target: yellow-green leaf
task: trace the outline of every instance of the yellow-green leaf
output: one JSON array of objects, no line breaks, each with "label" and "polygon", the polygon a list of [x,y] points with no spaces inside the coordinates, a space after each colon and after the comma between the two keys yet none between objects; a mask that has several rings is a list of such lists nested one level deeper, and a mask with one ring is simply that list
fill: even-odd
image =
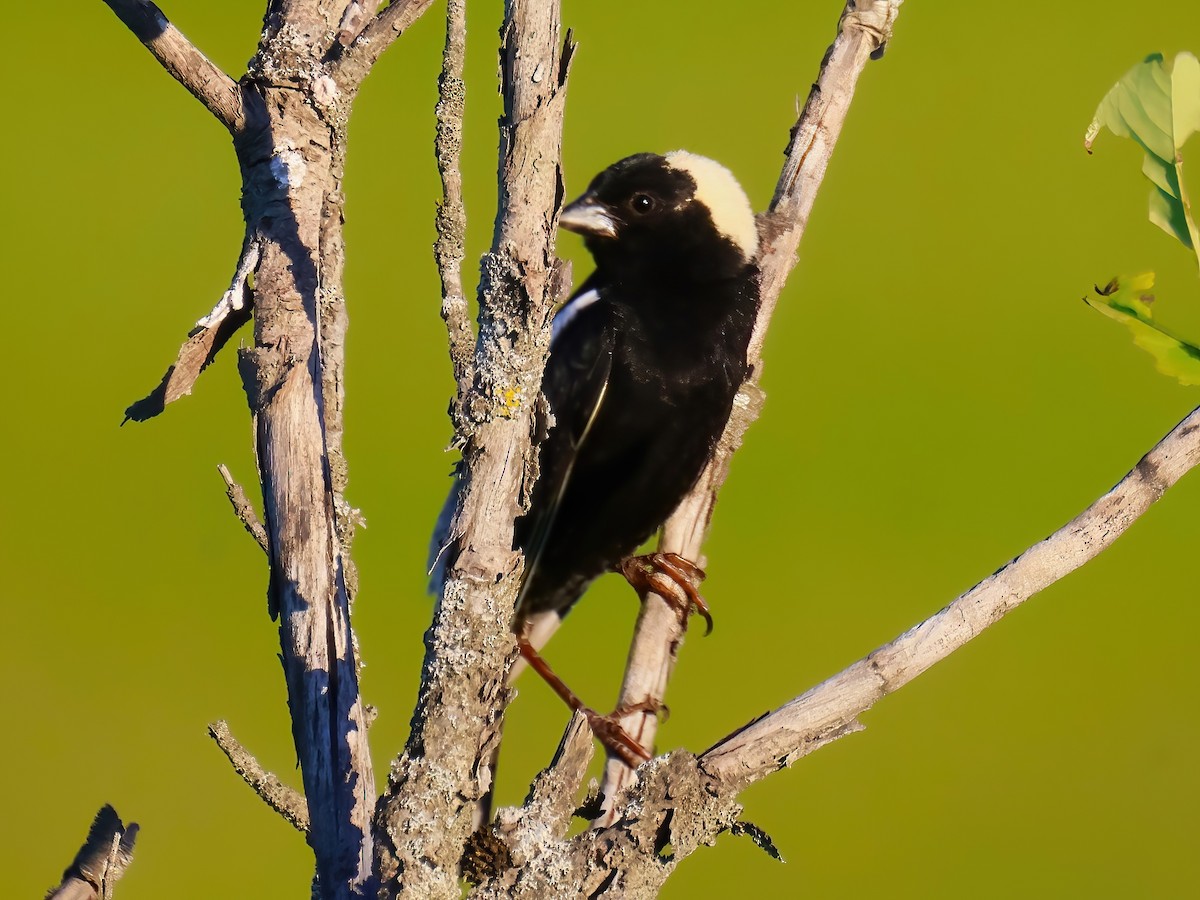
[{"label": "yellow-green leaf", "polygon": [[1161,373],[1175,378],[1183,385],[1200,385],[1200,347],[1172,335],[1153,322],[1151,305],[1155,299],[1150,292],[1154,284],[1154,272],[1148,272],[1132,276],[1115,278],[1103,288],[1097,287],[1094,296],[1084,297],[1088,304],[1113,319],[1126,325],[1131,331],[1135,344],[1154,356],[1157,370]]},{"label": "yellow-green leaf", "polygon": [[1200,248],[1200,238],[1181,180],[1181,149],[1188,138],[1200,128],[1200,59],[1189,53],[1179,53],[1172,64],[1166,64],[1160,54],[1153,54],[1126,73],[1101,101],[1085,137],[1085,145],[1089,152],[1102,127],[1137,142],[1145,152],[1142,171],[1153,184],[1149,207],[1150,220],[1195,252]]}]

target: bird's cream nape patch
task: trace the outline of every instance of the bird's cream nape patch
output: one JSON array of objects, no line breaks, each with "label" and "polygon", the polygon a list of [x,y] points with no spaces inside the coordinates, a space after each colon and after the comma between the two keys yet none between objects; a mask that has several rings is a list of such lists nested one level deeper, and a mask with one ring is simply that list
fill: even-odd
[{"label": "bird's cream nape patch", "polygon": [[758,233],[754,214],[749,199],[731,171],[714,160],[681,150],[666,154],[665,158],[671,167],[686,172],[697,183],[695,198],[707,206],[719,232],[727,237],[742,251],[747,261],[754,259],[758,248]]}]

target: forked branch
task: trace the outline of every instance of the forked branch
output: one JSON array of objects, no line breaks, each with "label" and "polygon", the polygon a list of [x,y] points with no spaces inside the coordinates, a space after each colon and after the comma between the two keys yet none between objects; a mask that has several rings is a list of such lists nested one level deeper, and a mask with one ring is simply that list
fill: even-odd
[{"label": "forked branch", "polygon": [[377,857],[385,891],[426,896],[458,896],[457,864],[472,827],[476,801],[491,787],[490,759],[508,694],[503,678],[516,650],[511,625],[519,578],[519,555],[513,549],[513,525],[532,480],[533,413],[549,343],[549,320],[562,288],[560,267],[554,253],[554,236],[562,190],[560,159],[566,84],[573,42],[562,37],[557,0],[510,0],[506,5],[501,58],[504,101],[500,146],[500,198],[491,252],[485,257],[479,294],[480,322],[472,385],[463,407],[463,470],[452,533],[466,536],[451,554],[436,618],[427,636],[420,698],[406,752],[395,764],[376,819]]},{"label": "forked branch", "polygon": [[[857,717],[877,702],[951,654],[1030,597],[1076,569],[1110,546],[1132,523],[1200,461],[1200,407],[1173,429],[1111,490],[1072,521],[955,600],[942,611],[771,714],[744,727],[697,758],[686,751],[676,751],[642,765],[621,808],[637,812],[614,818],[614,823],[579,835],[564,843],[553,836],[558,811],[533,797],[521,810],[501,812],[514,853],[514,865],[472,896],[493,898],[543,897],[558,884],[578,885],[577,896],[587,896],[603,887],[627,888],[625,896],[652,897],[679,861],[722,831],[737,828],[739,791],[835,740],[862,729]],[[664,860],[660,848],[671,845],[670,860]]]}]

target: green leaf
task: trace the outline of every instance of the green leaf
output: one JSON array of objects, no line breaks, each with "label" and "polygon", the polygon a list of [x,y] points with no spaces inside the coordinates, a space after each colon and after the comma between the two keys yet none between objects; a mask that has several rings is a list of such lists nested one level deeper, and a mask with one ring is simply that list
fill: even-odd
[{"label": "green leaf", "polygon": [[1153,322],[1151,306],[1155,297],[1150,292],[1154,284],[1154,272],[1149,272],[1129,277],[1114,278],[1104,288],[1096,287],[1096,296],[1084,297],[1088,304],[1113,319],[1126,325],[1131,331],[1135,344],[1154,356],[1157,370],[1162,374],[1174,377],[1183,385],[1200,385],[1200,347],[1173,336]]},{"label": "green leaf", "polygon": [[1137,142],[1145,152],[1142,171],[1153,184],[1149,206],[1149,216],[1152,222],[1195,252],[1200,262],[1200,234],[1192,216],[1181,178],[1181,149],[1188,138],[1200,128],[1200,59],[1189,53],[1179,53],[1171,65],[1165,64],[1160,54],[1153,54],[1132,69],[1109,91],[1098,107],[1085,137],[1085,146],[1090,154],[1095,139],[1102,128]]}]

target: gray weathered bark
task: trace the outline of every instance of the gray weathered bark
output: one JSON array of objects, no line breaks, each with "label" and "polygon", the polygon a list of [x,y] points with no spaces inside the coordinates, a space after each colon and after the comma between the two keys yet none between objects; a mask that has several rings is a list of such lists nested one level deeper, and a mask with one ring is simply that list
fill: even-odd
[{"label": "gray weathered bark", "polygon": [[309,832],[322,896],[342,898],[374,893],[372,823],[376,791],[358,682],[358,660],[349,618],[356,577],[348,552],[356,515],[343,498],[348,473],[342,450],[346,313],[343,292],[342,182],[350,107],[361,81],[390,42],[429,5],[430,0],[395,3],[373,17],[357,3],[326,4],[310,0],[274,0],[268,3],[261,42],[246,74],[235,83],[182,37],[152,3],[109,0],[110,6],[178,80],[231,131],[242,174],[246,234],[233,285],[216,309],[199,323],[157,391],[128,410],[129,417],[144,420],[190,390],[200,372],[253,311],[255,346],[241,352],[239,362],[254,422],[270,570],[269,609],[278,622],[289,705],[310,820]]},{"label": "gray weathered bark", "polygon": [[[431,0],[401,0],[378,11],[379,0],[270,0],[259,47],[247,73],[235,82],[192,46],[149,1],[105,0],[151,52],[232,133],[242,173],[246,232],[230,289],[192,331],[157,390],[128,409],[130,419],[146,420],[186,393],[239,326],[254,318],[254,344],[238,358],[253,418],[265,509],[262,523],[228,471],[222,471],[237,515],[267,553],[270,565],[269,608],[278,619],[293,731],[304,780],[304,801],[277,784],[219,725],[214,734],[249,782],[308,836],[322,897],[459,897],[460,862],[466,850],[478,897],[654,896],[682,858],[737,824],[739,791],[827,742],[857,730],[860,712],[969,640],[1020,602],[1103,549],[1200,459],[1200,410],[1182,423],[1115,488],[1076,520],[898,640],[698,756],[679,750],[631,772],[610,763],[604,813],[596,828],[566,838],[593,743],[584,719],[577,715],[523,808],[501,811],[494,827],[472,837],[474,807],[491,785],[490,763],[508,696],[504,677],[516,654],[510,624],[523,562],[512,548],[513,527],[537,475],[532,426],[553,309],[569,281],[553,251],[562,184],[559,162],[566,82],[574,44],[561,30],[557,0],[508,0],[503,25],[499,198],[492,249],[484,259],[478,334],[473,346],[461,279],[463,215],[458,168],[463,97],[464,1],[449,0],[436,147],[445,192],[436,251],[458,391],[453,419],[463,459],[452,533],[457,545],[427,642],[420,694],[409,741],[377,802],[349,610],[356,586],[349,550],[357,514],[343,498],[348,473],[342,449],[346,312],[343,291],[342,181],[348,116],[360,83],[393,40],[429,7]],[[850,0],[793,137],[771,210],[762,218],[762,310],[750,353],[753,371],[711,467],[665,529],[662,547],[697,559],[728,460],[762,403],[757,383],[763,334],[785,279],[860,72],[888,39],[902,0]],[[661,699],[683,632],[674,608],[652,594],[647,601],[628,671],[626,700]],[[626,726],[646,743],[653,742],[653,717],[637,714]]]}]

